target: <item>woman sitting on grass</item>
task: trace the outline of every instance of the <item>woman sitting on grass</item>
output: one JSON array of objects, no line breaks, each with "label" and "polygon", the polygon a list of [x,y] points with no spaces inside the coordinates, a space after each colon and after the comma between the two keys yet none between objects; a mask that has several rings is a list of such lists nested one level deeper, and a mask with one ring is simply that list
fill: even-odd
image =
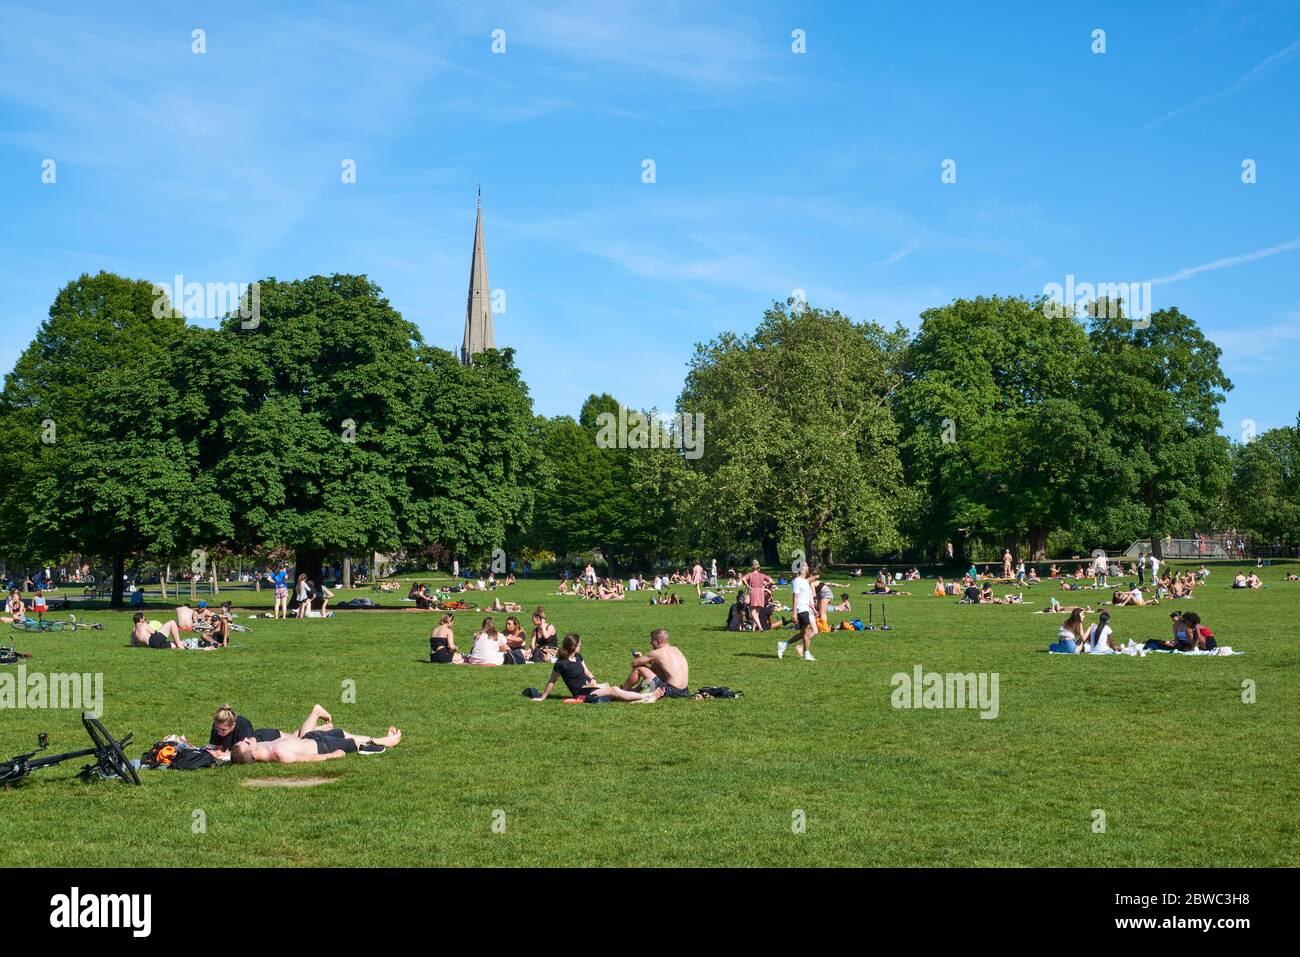
[{"label": "woman sitting on grass", "polygon": [[570,588],[568,579],[562,579],[556,594],[562,595],[566,595],[570,594]]},{"label": "woman sitting on grass", "polygon": [[941,576],[937,578],[935,586],[932,592],[932,597],[944,597],[946,594],[945,583],[943,577]]},{"label": "woman sitting on grass", "polygon": [[1108,612],[1103,611],[1100,615],[1097,623],[1089,628],[1083,647],[1083,653],[1092,654],[1119,654],[1120,648],[1108,623],[1110,617]]},{"label": "woman sitting on grass", "polygon": [[1207,627],[1202,624],[1198,614],[1194,612],[1184,612],[1182,616],[1182,622],[1186,629],[1187,636],[1186,640],[1187,648],[1178,650],[1214,651],[1217,647],[1217,643],[1213,632]]},{"label": "woman sitting on grass", "polygon": [[10,591],[6,606],[6,615],[0,619],[0,621],[9,622],[23,622],[25,618],[25,605],[18,589],[15,587]]},{"label": "woman sitting on grass", "polygon": [[493,617],[484,618],[481,632],[477,634],[470,654],[466,660],[468,664],[488,666],[499,666],[504,664],[508,647],[504,637],[497,631]]},{"label": "woman sitting on grass", "polygon": [[464,664],[465,659],[455,644],[453,630],[455,618],[453,614],[445,614],[440,620],[439,624],[432,630],[430,638],[430,662],[437,663]]},{"label": "woman sitting on grass", "polygon": [[647,693],[637,693],[597,682],[585,663],[580,652],[581,640],[576,633],[568,633],[559,649],[549,681],[540,696],[532,699],[536,703],[546,700],[558,681],[563,681],[571,696],[566,701],[572,703],[583,703],[598,699],[609,699],[632,703],[652,703],[664,694],[664,688],[658,687]]},{"label": "woman sitting on grass", "polygon": [[539,606],[532,615],[533,627],[531,642],[532,661],[537,662],[550,662],[554,661],[558,651],[558,641],[556,629],[546,619],[544,608]]},{"label": "woman sitting on grass", "polygon": [[1084,610],[1076,606],[1059,630],[1056,642],[1049,646],[1049,651],[1059,653],[1075,654],[1079,652],[1083,642],[1084,634]]},{"label": "woman sitting on grass", "polygon": [[503,633],[503,637],[507,645],[507,654],[506,663],[522,664],[531,660],[531,649],[528,645],[528,639],[523,631],[519,621],[516,617],[510,616],[506,621]]}]

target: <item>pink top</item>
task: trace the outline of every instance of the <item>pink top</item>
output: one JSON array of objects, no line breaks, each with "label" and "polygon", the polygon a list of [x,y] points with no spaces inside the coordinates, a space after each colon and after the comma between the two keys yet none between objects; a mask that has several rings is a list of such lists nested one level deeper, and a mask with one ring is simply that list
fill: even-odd
[{"label": "pink top", "polygon": [[748,602],[753,607],[763,607],[766,603],[765,588],[772,583],[772,579],[760,571],[751,571],[741,579],[748,587],[749,591]]},{"label": "pink top", "polygon": [[693,583],[698,584],[702,584],[704,581],[704,571],[701,565],[695,564],[693,571]]}]

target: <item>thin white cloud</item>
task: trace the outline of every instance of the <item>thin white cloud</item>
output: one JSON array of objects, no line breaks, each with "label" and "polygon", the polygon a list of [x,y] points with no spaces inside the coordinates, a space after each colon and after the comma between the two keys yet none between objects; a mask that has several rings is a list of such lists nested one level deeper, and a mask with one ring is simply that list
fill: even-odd
[{"label": "thin white cloud", "polygon": [[1171,274],[1147,280],[1152,285],[1164,285],[1184,280],[1205,272],[1232,267],[1243,263],[1255,261],[1295,250],[1300,248],[1300,237],[1277,245],[1241,255],[1224,258],[1207,263],[1185,268]]},{"label": "thin white cloud", "polygon": [[1300,54],[1300,38],[1263,60],[1229,86],[1215,93],[1201,98],[1169,112],[1147,124],[1146,129],[1157,126],[1175,117],[1210,103],[1232,96],[1256,82],[1268,73]]},{"label": "thin white cloud", "polygon": [[923,246],[923,242],[919,237],[910,241],[903,247],[891,254],[884,262],[888,265],[894,265],[902,260]]}]

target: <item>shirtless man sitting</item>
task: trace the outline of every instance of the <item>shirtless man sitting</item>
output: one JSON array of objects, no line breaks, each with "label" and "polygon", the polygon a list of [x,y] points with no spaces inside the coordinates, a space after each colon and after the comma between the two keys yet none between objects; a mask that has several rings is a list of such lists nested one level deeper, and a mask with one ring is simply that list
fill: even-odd
[{"label": "shirtless man sitting", "polygon": [[259,741],[252,737],[236,742],[231,751],[231,760],[235,763],[253,763],[257,762],[284,763],[315,762],[341,757],[348,753],[377,754],[397,745],[403,736],[400,730],[391,726],[384,737],[368,737],[355,735],[334,726],[330,714],[317,703],[296,733],[285,732],[275,740]]},{"label": "shirtless man sitting", "polygon": [[190,632],[194,630],[195,612],[186,602],[176,608],[176,627],[182,632]]},{"label": "shirtless man sitting", "polygon": [[622,687],[629,691],[643,682],[648,682],[651,690],[662,689],[666,698],[688,698],[689,667],[686,658],[679,648],[671,645],[668,632],[661,628],[652,631],[650,638],[652,652],[643,655],[633,651],[632,671]]}]

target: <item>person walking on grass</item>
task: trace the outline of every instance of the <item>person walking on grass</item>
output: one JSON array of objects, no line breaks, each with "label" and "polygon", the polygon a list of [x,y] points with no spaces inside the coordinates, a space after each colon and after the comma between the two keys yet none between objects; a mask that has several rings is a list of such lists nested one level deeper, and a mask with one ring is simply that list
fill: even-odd
[{"label": "person walking on grass", "polygon": [[[802,645],[802,655],[805,661],[815,661],[811,653],[811,639],[816,630],[814,606],[814,577],[808,565],[804,563],[792,582],[794,613]],[[790,642],[786,641],[777,641],[777,657],[782,659]]]}]

